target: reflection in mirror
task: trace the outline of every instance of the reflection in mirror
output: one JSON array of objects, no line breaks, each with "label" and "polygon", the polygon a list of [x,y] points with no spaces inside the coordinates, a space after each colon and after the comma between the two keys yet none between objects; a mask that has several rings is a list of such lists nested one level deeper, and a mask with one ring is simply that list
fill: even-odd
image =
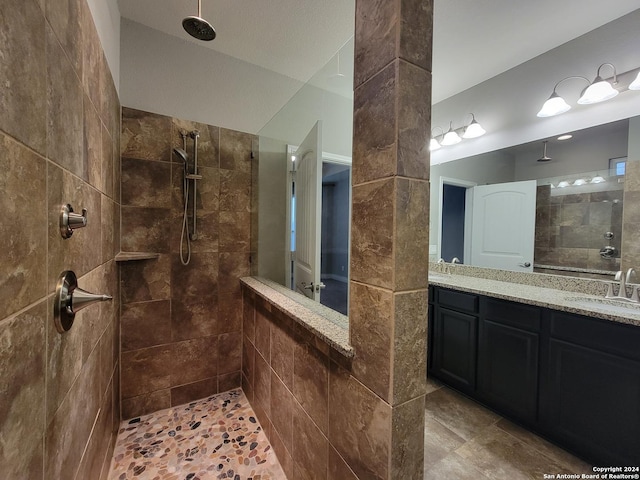
[{"label": "reflection in mirror", "polygon": [[351,36],[340,49],[291,99],[259,132],[260,157],[259,168],[259,251],[270,254],[259,254],[259,275],[279,283],[346,315],[348,310],[348,286],[350,210],[350,191],[353,103],[353,72],[354,40]]},{"label": "reflection in mirror", "polygon": [[[533,241],[532,263],[533,271],[538,272],[600,278],[613,275],[620,267],[624,235],[634,235],[623,228],[623,208],[638,209],[636,204],[625,204],[625,200],[636,199],[630,190],[637,188],[634,182],[625,182],[629,151],[638,159],[635,144],[640,134],[640,116],[629,120],[623,120],[570,133],[570,138],[559,140],[557,136],[455,161],[432,166],[431,240],[432,260],[459,258],[466,264],[526,272],[521,257],[512,261],[511,265],[484,263],[484,257],[477,253],[483,251],[500,252],[501,259],[515,255],[519,241],[502,243],[505,236],[514,233],[517,239],[529,235]],[[512,192],[516,186],[528,180],[536,181],[532,197],[534,215],[528,220],[529,225],[516,232],[501,232],[495,239],[490,232],[481,234],[473,216],[488,214],[478,211],[488,203],[472,193],[488,185]],[[500,205],[514,216],[522,216],[522,211],[513,209],[515,201],[511,200],[509,205]],[[494,230],[512,220],[504,217],[488,219],[494,222]],[[543,142],[547,142],[547,159],[540,161],[543,151]]]}]

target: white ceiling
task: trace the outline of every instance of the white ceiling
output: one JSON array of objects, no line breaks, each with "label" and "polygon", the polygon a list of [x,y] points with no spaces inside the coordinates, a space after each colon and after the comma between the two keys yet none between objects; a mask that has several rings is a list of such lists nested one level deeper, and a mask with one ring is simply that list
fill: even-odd
[{"label": "white ceiling", "polygon": [[[433,104],[454,95],[638,8],[638,0],[619,0],[607,2],[605,10],[602,0],[482,0],[435,0],[433,58]],[[212,42],[200,42],[188,36],[180,26],[183,17],[197,14],[197,0],[118,0],[121,16],[152,28],[301,81],[307,81],[330,60],[333,56],[353,35],[354,1],[336,0],[202,0],[202,16],[215,26],[218,37]]]}]

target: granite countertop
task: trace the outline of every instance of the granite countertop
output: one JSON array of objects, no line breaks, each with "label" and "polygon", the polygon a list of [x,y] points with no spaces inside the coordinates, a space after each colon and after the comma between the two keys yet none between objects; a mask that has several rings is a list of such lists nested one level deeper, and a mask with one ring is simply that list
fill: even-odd
[{"label": "granite countertop", "polygon": [[640,326],[640,304],[632,304],[625,308],[621,301],[605,300],[603,290],[602,295],[598,296],[569,291],[497,280],[461,275],[438,273],[431,273],[429,277],[429,283],[436,286],[508,300],[598,318],[636,326]]},{"label": "granite countertop", "polygon": [[239,280],[258,295],[289,316],[295,321],[314,334],[343,355],[349,358],[354,357],[354,349],[349,343],[349,328],[348,317],[285,287],[275,282],[259,277],[244,277]]}]

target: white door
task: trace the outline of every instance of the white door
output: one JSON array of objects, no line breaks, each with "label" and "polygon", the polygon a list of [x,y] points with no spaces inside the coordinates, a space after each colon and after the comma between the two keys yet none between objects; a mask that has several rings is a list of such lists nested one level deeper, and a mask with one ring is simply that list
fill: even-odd
[{"label": "white door", "polygon": [[536,180],[473,187],[473,206],[471,240],[471,259],[468,263],[475,266],[514,271],[533,272],[533,266],[536,202]]},{"label": "white door", "polygon": [[296,229],[295,240],[294,273],[295,290],[319,302],[320,298],[320,291],[323,286],[320,279],[320,255],[322,175],[322,121],[318,121],[295,152],[296,159],[294,163],[295,175],[295,192],[296,204],[295,219]]}]

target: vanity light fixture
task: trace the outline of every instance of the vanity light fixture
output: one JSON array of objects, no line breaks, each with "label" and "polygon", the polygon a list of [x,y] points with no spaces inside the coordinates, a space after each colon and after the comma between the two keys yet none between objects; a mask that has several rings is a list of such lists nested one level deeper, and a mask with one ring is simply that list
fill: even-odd
[{"label": "vanity light fixture", "polygon": [[[581,76],[570,76],[563,79],[555,85],[551,95],[543,105],[537,115],[539,117],[548,117],[558,115],[567,112],[571,107],[557,92],[557,87],[564,82],[571,79],[579,79],[584,80],[587,84],[586,88],[582,91],[577,103],[581,105],[589,105],[605,101],[613,98],[626,89],[633,90],[640,90],[640,69],[633,69],[625,72],[618,75],[615,66],[610,63],[603,63],[598,67],[595,79],[591,81],[585,77]],[[601,73],[601,69],[606,66],[610,67],[613,71],[613,75],[610,81],[602,78]],[[635,80],[631,81],[632,76],[636,76]],[[620,85],[618,80],[620,77]]]},{"label": "vanity light fixture", "polygon": [[557,140],[562,141],[567,140],[572,138],[572,135],[570,134],[564,134],[557,137]]},{"label": "vanity light fixture", "polygon": [[590,83],[586,77],[578,76],[569,76],[557,82],[553,89],[551,96],[546,100],[541,109],[537,114],[537,116],[543,118],[558,115],[566,112],[572,108],[562,97],[557,94],[557,87],[568,80],[575,79],[582,79],[589,83]]},{"label": "vanity light fixture", "polygon": [[441,142],[440,141],[441,145],[446,146],[454,145],[461,142],[462,139],[455,130],[453,130],[452,126],[452,122],[450,122],[450,128],[445,134]]},{"label": "vanity light fixture", "polygon": [[599,66],[596,77],[582,94],[578,100],[578,104],[585,105],[597,103],[611,99],[620,94],[617,90],[613,88],[612,84],[605,80],[600,75],[600,69],[604,66],[610,66],[613,70],[613,85],[617,85],[617,74],[614,65],[610,63],[604,63]]},{"label": "vanity light fixture", "polygon": [[573,184],[575,186],[579,186],[584,185],[588,182],[586,180],[581,178],[574,181]]},{"label": "vanity light fixture", "polygon": [[[454,145],[461,142],[464,139],[472,139],[484,135],[487,131],[476,121],[474,114],[470,113],[471,117],[471,122],[463,127],[455,129],[453,127],[453,122],[450,122],[449,130],[445,133],[441,127],[437,126],[432,129],[432,134],[429,147],[430,151],[434,151],[444,146]],[[443,132],[439,135],[434,135],[433,132],[436,128]],[[462,137],[461,135],[457,132],[462,132]]]},{"label": "vanity light fixture", "polygon": [[471,122],[465,129],[462,137],[466,139],[470,139],[479,137],[485,134],[486,132],[482,126],[477,122],[473,114],[471,112],[472,120]]},{"label": "vanity light fixture", "polygon": [[560,182],[559,182],[557,186],[559,188],[564,188],[569,186],[570,185],[568,181],[564,180]]},{"label": "vanity light fixture", "polygon": [[638,74],[634,81],[628,86],[629,90],[640,90],[640,72],[638,72]]},{"label": "vanity light fixture", "polygon": [[606,182],[606,179],[603,177],[599,175],[595,175],[590,181],[591,184],[597,184],[601,183]]}]

